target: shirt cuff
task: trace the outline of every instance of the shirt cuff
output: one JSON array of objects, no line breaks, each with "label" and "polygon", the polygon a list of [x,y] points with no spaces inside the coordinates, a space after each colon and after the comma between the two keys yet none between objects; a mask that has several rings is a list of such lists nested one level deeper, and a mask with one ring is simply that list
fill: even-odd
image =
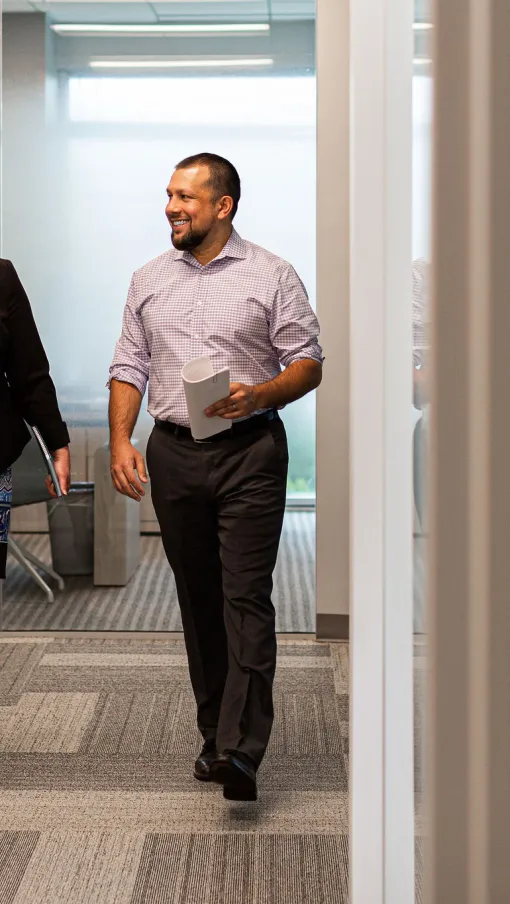
[{"label": "shirt cuff", "polygon": [[314,348],[306,348],[286,356],[285,357],[282,362],[286,368],[289,365],[301,360],[312,360],[322,365],[325,360],[325,358],[321,350]]},{"label": "shirt cuff", "polygon": [[114,379],[120,382],[124,382],[129,383],[135,386],[143,397],[147,386],[148,378],[135,369],[128,366],[115,366],[111,368],[109,378],[106,384],[106,388],[110,389],[112,380]]}]

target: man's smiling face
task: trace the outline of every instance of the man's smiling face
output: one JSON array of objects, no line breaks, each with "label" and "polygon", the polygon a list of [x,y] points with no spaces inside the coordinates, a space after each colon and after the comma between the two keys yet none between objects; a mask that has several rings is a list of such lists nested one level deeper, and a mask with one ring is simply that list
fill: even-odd
[{"label": "man's smiling face", "polygon": [[210,181],[210,175],[208,166],[199,165],[183,169],[177,169],[173,174],[167,189],[168,200],[166,208],[166,215],[172,228],[172,243],[176,249],[192,251],[199,247],[217,226],[221,199],[215,198]]}]

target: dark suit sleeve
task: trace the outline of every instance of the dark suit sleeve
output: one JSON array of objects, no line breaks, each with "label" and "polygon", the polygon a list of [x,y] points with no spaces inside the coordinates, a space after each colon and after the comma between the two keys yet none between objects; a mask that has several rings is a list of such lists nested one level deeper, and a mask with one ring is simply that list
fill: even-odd
[{"label": "dark suit sleeve", "polygon": [[6,364],[5,371],[15,406],[29,424],[38,428],[51,452],[69,444],[69,436],[66,425],[62,419],[57,402],[55,387],[49,373],[49,365],[33,316],[28,298],[13,266],[10,262],[6,262],[1,289],[7,309],[7,326],[8,334]]}]

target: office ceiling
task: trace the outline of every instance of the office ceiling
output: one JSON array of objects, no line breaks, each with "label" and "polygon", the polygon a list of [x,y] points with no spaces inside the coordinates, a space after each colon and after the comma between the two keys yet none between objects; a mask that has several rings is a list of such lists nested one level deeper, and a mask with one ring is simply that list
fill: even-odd
[{"label": "office ceiling", "polygon": [[98,23],[151,24],[159,22],[191,23],[254,22],[309,20],[315,18],[315,0],[153,0],[147,3],[136,0],[113,0],[106,2],[95,0],[70,0],[3,0],[3,12],[46,12],[53,23]]},{"label": "office ceiling", "polygon": [[[294,21],[307,20],[315,18],[316,0],[153,0],[147,3],[136,0],[76,0],[7,0],[3,0],[3,12],[45,12],[54,23],[97,23],[152,24],[158,22],[170,22],[203,23],[232,21],[239,22]],[[431,11],[431,0],[414,0],[416,22],[430,21]]]}]

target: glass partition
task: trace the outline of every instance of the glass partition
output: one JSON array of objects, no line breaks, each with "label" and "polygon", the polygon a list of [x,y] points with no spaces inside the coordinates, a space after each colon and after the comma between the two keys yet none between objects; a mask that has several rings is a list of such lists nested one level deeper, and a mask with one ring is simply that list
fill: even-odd
[{"label": "glass partition", "polygon": [[[168,17],[160,5],[110,3],[48,4],[48,12],[3,13],[3,97],[2,256],[12,260],[28,293],[51,366],[61,408],[71,434],[74,487],[106,494],[109,477],[106,458],[108,392],[105,386],[132,271],[167,249],[171,240],[165,214],[166,188],[175,163],[189,154],[208,150],[230,158],[242,176],[242,199],[235,226],[244,237],[287,259],[296,267],[315,306],[315,92],[315,7],[311,2],[275,10],[271,19],[248,3],[212,4],[175,5]],[[140,506],[138,551],[126,565],[120,589],[96,584],[94,575],[69,574],[66,589],[52,610],[23,572],[12,561],[5,590],[4,628],[173,630],[181,627],[175,604],[152,607],[153,590],[169,577],[149,492]],[[315,403],[313,395],[283,410],[290,446],[288,497],[289,510],[275,583],[281,629],[314,631]],[[13,532],[23,534],[38,556],[51,558],[48,515],[44,504],[14,511]],[[152,423],[143,402],[135,436],[143,453]],[[308,573],[296,582],[289,572],[297,539]],[[284,599],[290,583],[306,588],[297,603]],[[184,22],[204,29],[172,34],[171,25]],[[128,513],[126,532],[135,531],[136,518]],[[133,599],[133,594],[145,598],[140,607]]]},{"label": "glass partition", "polygon": [[414,71],[412,87],[413,129],[413,229],[412,242],[413,252],[412,275],[413,385],[413,472],[414,518],[414,600],[413,613],[414,635],[414,708],[416,823],[416,879],[417,901],[423,900],[423,893],[426,821],[424,804],[426,783],[425,743],[426,739],[425,711],[426,707],[426,686],[428,662],[427,647],[428,505],[428,454],[430,431],[430,360],[431,227],[432,146],[433,112],[432,100],[433,86],[431,65],[432,43],[432,11],[428,3],[416,3],[414,30]]}]

